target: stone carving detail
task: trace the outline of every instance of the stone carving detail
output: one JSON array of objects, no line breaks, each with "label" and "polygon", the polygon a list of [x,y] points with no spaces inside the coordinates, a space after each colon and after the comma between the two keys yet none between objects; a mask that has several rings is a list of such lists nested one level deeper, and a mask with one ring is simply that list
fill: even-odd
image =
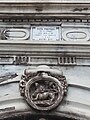
[{"label": "stone carving detail", "polygon": [[35,70],[29,69],[30,70],[25,70],[24,75],[22,75],[20,83],[20,90],[21,96],[25,97],[26,101],[28,102],[30,106],[38,110],[50,110],[58,106],[62,100],[64,96],[67,92],[67,84],[65,76],[62,75],[62,71],[61,73],[60,71],[55,69],[51,69],[47,66],[41,66],[37,67]]},{"label": "stone carving detail", "polygon": [[1,37],[4,41],[5,39],[8,40],[18,40],[16,39],[21,40],[27,40],[28,39],[30,35],[28,30],[24,29],[19,29],[21,28],[17,29],[19,28],[9,28],[4,30],[3,30],[1,34]]},{"label": "stone carving detail", "polygon": [[69,41],[88,41],[89,39],[89,33],[87,31],[80,29],[75,29],[73,28],[70,30],[67,29],[67,31],[63,31],[62,36],[64,40]]},{"label": "stone carving detail", "polygon": [[22,65],[27,64],[28,64],[29,60],[29,57],[27,56],[17,56],[16,55],[15,60],[13,63],[17,65],[24,64]]}]

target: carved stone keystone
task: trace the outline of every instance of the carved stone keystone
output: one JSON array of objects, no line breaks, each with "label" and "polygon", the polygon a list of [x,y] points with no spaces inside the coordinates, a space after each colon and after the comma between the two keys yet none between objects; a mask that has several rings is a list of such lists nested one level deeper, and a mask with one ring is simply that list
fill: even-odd
[{"label": "carved stone keystone", "polygon": [[67,91],[67,84],[65,76],[63,76],[62,72],[56,69],[51,69],[47,66],[41,65],[43,66],[40,66],[35,69],[27,69],[24,71],[24,75],[22,75],[19,87],[20,87],[20,92],[22,97],[23,96],[31,107],[38,110],[50,110],[56,108],[61,102],[63,98]]}]

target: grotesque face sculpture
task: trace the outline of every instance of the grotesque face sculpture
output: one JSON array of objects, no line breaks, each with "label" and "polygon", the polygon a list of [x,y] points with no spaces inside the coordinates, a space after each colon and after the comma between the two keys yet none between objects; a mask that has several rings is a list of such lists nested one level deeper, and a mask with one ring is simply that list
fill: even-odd
[{"label": "grotesque face sculpture", "polygon": [[25,70],[25,74],[22,76],[22,80],[20,82],[20,91],[21,95],[25,97],[26,101],[30,104],[29,105],[35,109],[40,110],[50,110],[55,108],[59,105],[62,100],[64,96],[67,91],[67,85],[65,76],[64,76],[60,73],[61,72],[54,69],[53,70],[47,67],[48,68],[40,67],[42,68],[38,67],[40,68],[35,69],[35,71],[31,70]]}]

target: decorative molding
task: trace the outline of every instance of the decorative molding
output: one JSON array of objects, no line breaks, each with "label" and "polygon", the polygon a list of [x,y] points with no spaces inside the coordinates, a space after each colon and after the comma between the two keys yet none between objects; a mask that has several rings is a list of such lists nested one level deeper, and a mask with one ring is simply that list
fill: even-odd
[{"label": "decorative molding", "polygon": [[83,18],[86,19],[90,18],[90,8],[89,10],[90,6],[90,2],[89,0],[85,1],[82,0],[78,1],[71,0],[71,1],[60,0],[59,2],[59,0],[53,1],[45,1],[47,0],[41,1],[42,0],[38,1],[37,0],[35,1],[27,1],[27,2],[22,0],[22,1],[20,0],[19,2],[14,0],[15,1],[0,1],[0,7],[1,5],[0,14],[0,18],[16,18],[14,19],[21,18],[56,18],[54,17],[61,18],[78,18],[79,20]]},{"label": "decorative molding", "polygon": [[62,65],[77,65],[77,61],[76,63],[77,59],[78,58],[71,56],[73,57],[69,56],[65,56],[57,58],[59,59],[59,64]]},{"label": "decorative molding", "polygon": [[30,24],[32,21],[32,23],[37,22],[37,23],[41,22],[41,25],[43,21],[44,23],[42,24],[48,23],[46,22],[53,24],[54,21],[55,23],[56,25],[57,23],[60,24],[62,24],[59,22],[68,23],[66,22],[71,23],[90,23],[90,19],[88,18],[82,18],[84,17],[80,18],[74,18],[76,17],[72,18],[64,17],[65,18],[58,17],[54,18],[56,17],[48,18],[40,18],[42,17],[38,18],[30,18],[26,17],[28,18],[21,17],[19,18],[0,18],[0,22],[3,23],[1,22],[6,23],[12,23],[10,22],[14,23],[18,23],[19,25],[19,23],[26,24],[24,23]]},{"label": "decorative molding", "polygon": [[13,56],[3,55],[4,56],[0,56],[0,65],[6,65],[4,64],[8,65],[13,64],[14,60],[14,57]]},{"label": "decorative molding", "polygon": [[87,31],[89,28],[85,30],[83,27],[83,30],[79,28],[76,28],[76,29],[72,27],[71,30],[68,30],[68,29],[63,32],[62,33],[62,39],[66,40],[67,41],[78,41],[76,42],[81,41],[86,41],[90,40],[89,32]]},{"label": "decorative molding", "polygon": [[30,57],[28,56],[15,56],[14,59],[13,64],[19,65],[22,64],[20,65],[24,64],[22,65],[29,64],[30,64]]},{"label": "decorative molding", "polygon": [[27,39],[30,44],[31,41],[35,42],[36,40],[37,42],[40,41],[42,42],[47,41],[53,42],[55,41],[59,42],[58,41],[62,42],[63,41],[69,42],[70,41],[77,42],[81,41],[79,42],[88,42],[90,39],[90,24],[85,24],[85,26],[82,22],[82,24],[74,23],[73,22],[68,24],[67,22],[55,22],[55,21],[51,23],[51,22],[48,21],[44,23],[45,22],[40,23],[40,22],[41,21],[37,22],[33,21],[35,22],[28,22],[24,23],[22,22],[21,21],[20,26],[18,22],[13,25],[8,23],[7,25],[4,21],[4,23],[0,25],[1,29],[0,27],[0,40],[6,40],[11,41],[11,39],[13,43],[19,41],[21,42],[25,40],[25,43]]},{"label": "decorative molding", "polygon": [[32,65],[30,64],[35,65],[39,64],[37,65],[41,64],[40,65],[42,64],[53,65],[77,65],[77,64],[76,60],[77,61],[76,57],[71,56],[73,57],[67,56],[56,57],[52,56],[54,57],[42,56],[20,56],[22,55],[17,56],[3,55],[4,56],[0,56],[0,65],[3,65],[1,64],[6,65]]},{"label": "decorative molding", "polygon": [[7,28],[9,29],[4,29],[1,34],[1,38],[5,40],[5,39],[8,40],[27,40],[29,38],[30,34],[30,32],[26,29],[22,29],[18,28],[20,29],[16,28]]},{"label": "decorative molding", "polygon": [[68,4],[73,3],[71,4],[76,3],[74,4],[78,3],[82,3],[85,4],[86,3],[90,3],[90,0],[85,0],[87,1],[82,0],[78,1],[72,0],[55,0],[57,1],[51,0],[48,1],[46,0],[41,1],[43,0],[33,0],[35,1],[31,0],[25,0],[27,1],[22,0],[18,1],[14,0],[2,0],[0,1],[1,5],[3,3],[8,3],[12,4],[10,3],[15,4],[15,3],[18,4],[24,3],[31,4],[29,3],[34,4],[38,4],[36,3],[41,4],[46,4],[44,3],[48,4],[46,3],[51,4],[49,3],[54,4],[58,4],[62,3],[60,4],[64,3],[67,4],[65,3],[70,3]]},{"label": "decorative molding", "polygon": [[7,55],[3,54],[5,55],[0,55],[0,65],[38,65],[45,64],[50,65],[65,66],[90,66],[90,56],[86,54],[86,57],[85,55],[83,56],[80,55],[78,56],[79,55],[73,56],[74,55],[70,56],[64,56],[66,55],[62,56],[56,56],[58,57],[53,56],[49,57],[42,54],[42,56],[31,56],[33,55],[29,56],[31,55],[24,56],[26,55],[20,56],[22,55],[14,55],[16,56],[12,55]]}]

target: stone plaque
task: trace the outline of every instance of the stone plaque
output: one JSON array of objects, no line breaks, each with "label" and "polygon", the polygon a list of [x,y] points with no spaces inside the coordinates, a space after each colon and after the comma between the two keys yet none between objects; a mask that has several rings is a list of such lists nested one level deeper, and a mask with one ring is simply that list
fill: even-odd
[{"label": "stone plaque", "polygon": [[60,26],[32,26],[31,29],[31,39],[34,40],[60,40]]}]

